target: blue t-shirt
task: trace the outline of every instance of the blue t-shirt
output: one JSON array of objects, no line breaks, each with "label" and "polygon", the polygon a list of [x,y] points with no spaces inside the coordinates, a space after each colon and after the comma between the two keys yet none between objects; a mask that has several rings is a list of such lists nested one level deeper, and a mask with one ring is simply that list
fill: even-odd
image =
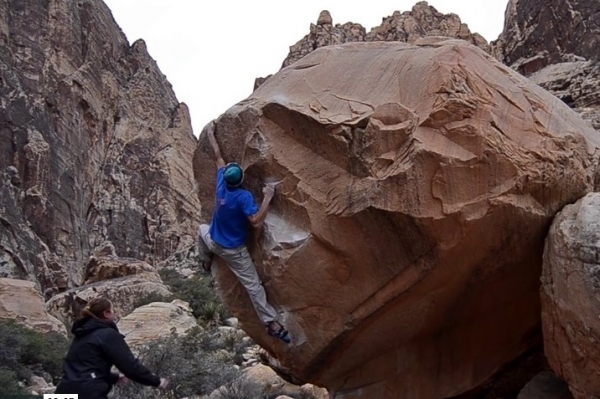
[{"label": "blue t-shirt", "polygon": [[234,188],[227,187],[223,178],[224,168],[219,168],[217,172],[215,203],[212,219],[209,231],[211,238],[217,243],[223,247],[228,248],[235,248],[245,244],[249,225],[248,217],[256,214],[259,209],[256,204],[252,195],[249,191],[238,187]]}]

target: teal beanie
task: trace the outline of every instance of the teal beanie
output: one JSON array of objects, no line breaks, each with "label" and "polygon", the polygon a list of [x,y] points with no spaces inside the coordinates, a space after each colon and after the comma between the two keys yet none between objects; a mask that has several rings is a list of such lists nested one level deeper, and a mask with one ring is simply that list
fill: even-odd
[{"label": "teal beanie", "polygon": [[240,185],[243,181],[244,176],[243,171],[240,166],[236,163],[230,163],[225,166],[224,175],[223,177],[227,185],[231,187],[236,187]]}]

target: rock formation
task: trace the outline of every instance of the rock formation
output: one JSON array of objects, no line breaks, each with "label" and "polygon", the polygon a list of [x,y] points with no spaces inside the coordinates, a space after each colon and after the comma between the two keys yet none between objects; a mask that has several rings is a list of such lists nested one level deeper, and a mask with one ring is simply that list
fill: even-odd
[{"label": "rock formation", "polygon": [[148,272],[155,272],[154,268],[145,262],[130,258],[119,258],[115,256],[109,257],[91,257],[89,262],[85,269],[83,277],[83,284],[90,284],[95,282],[108,280],[116,278]]},{"label": "rock formation", "polygon": [[600,131],[600,65],[595,61],[577,61],[549,65],[529,76],[531,80],[543,87],[555,95],[580,114],[584,120],[588,121],[596,130]]},{"label": "rock formation", "polygon": [[559,0],[510,0],[506,12],[504,29],[498,40],[492,43],[492,51],[496,57],[554,94],[575,110],[596,129],[600,131],[600,66],[598,62],[600,55],[600,3],[594,0],[571,0],[566,3]]},{"label": "rock formation", "polygon": [[56,388],[53,384],[46,382],[44,378],[38,376],[32,375],[29,380],[29,385],[27,388],[28,393],[33,396],[42,396],[45,394],[53,394]]},{"label": "rock formation", "polygon": [[12,319],[23,325],[34,329],[41,332],[56,332],[66,336],[67,332],[64,325],[57,319],[46,312],[43,298],[35,288],[34,282],[14,279],[0,278],[0,320]]},{"label": "rock formation", "polygon": [[277,392],[286,397],[308,397],[316,399],[328,399],[329,397],[325,389],[318,388],[310,384],[306,384],[302,386],[297,386],[287,382],[277,375],[274,370],[267,366],[262,364],[257,365],[247,368],[243,372],[243,376],[261,387],[261,392],[272,395]]},{"label": "rock formation", "polygon": [[[289,65],[305,56],[316,49],[325,46],[352,42],[375,41],[398,41],[412,43],[421,38],[429,36],[444,36],[462,39],[470,42],[489,52],[489,46],[486,40],[480,35],[476,33],[471,33],[467,25],[462,22],[457,14],[441,14],[433,7],[429,6],[427,2],[421,1],[414,6],[411,11],[401,13],[397,11],[391,16],[383,19],[381,25],[372,29],[368,34],[360,24],[349,22],[342,25],[338,24],[334,26],[332,17],[328,11],[321,11],[316,25],[310,24],[310,33],[290,48],[290,52],[283,63],[284,67]],[[259,80],[258,85],[263,84]]]},{"label": "rock formation", "polygon": [[365,29],[359,24],[349,22],[342,25],[333,25],[332,17],[329,12],[325,10],[320,14],[316,25],[310,24],[310,33],[294,45],[290,47],[290,52],[283,63],[283,67],[290,65],[316,49],[325,46],[353,42],[365,41],[367,34]]},{"label": "rock formation", "polygon": [[190,161],[196,140],[192,134],[189,113],[186,105],[178,102],[170,85],[140,40],[130,46],[104,3],[100,0],[64,1],[57,0],[16,2],[0,0],[0,171],[3,175],[0,191],[0,273],[4,276],[34,280],[47,297],[82,283],[84,264],[97,248],[113,245],[117,256],[145,261],[153,266],[184,246],[192,243],[198,219],[199,205],[192,178]]},{"label": "rock formation", "polygon": [[566,206],[555,219],[548,235],[545,246],[541,296],[542,300],[542,316],[546,355],[553,370],[568,382],[575,399],[586,399],[600,396],[600,349],[598,345],[600,338],[600,247],[600,193],[590,193],[573,205]]},{"label": "rock formation", "polygon": [[131,313],[119,321],[118,326],[120,332],[124,335],[128,344],[133,347],[139,347],[159,338],[168,336],[174,332],[180,335],[197,326],[196,320],[193,315],[189,304],[180,300],[175,300],[170,303],[157,302],[142,306],[136,309]]},{"label": "rock formation", "polygon": [[[560,100],[503,65],[477,47],[460,40],[425,38],[411,44],[382,42],[354,43],[319,48],[270,78],[249,97],[217,119],[217,136],[226,159],[239,161],[246,170],[246,187],[258,195],[264,180],[279,181],[266,231],[251,248],[268,293],[291,333],[293,343],[289,347],[269,337],[259,323],[246,294],[226,267],[215,268],[223,297],[255,341],[275,354],[290,376],[327,387],[336,398],[395,397],[439,398],[457,395],[479,385],[505,363],[525,351],[538,330],[540,314],[539,289],[543,243],[551,218],[565,205],[593,190],[600,136]],[[194,159],[194,171],[203,203],[210,204],[214,193],[214,169],[206,139],[201,137]]]}]

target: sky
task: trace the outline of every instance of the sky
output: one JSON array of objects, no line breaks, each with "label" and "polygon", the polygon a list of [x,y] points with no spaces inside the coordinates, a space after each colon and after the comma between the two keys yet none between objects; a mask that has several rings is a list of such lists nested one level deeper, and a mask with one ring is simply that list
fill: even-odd
[{"label": "sky", "polygon": [[[131,43],[141,38],[145,41],[149,52],[171,84],[179,101],[187,104],[190,110],[194,135],[198,135],[206,124],[252,93],[255,79],[276,73],[287,56],[290,47],[309,33],[310,23],[315,23],[322,9],[331,13],[334,25],[349,22],[359,23],[368,31],[381,24],[383,18],[392,15],[394,11],[409,11],[418,0],[254,0],[104,0],[111,10],[115,19]],[[428,3],[442,13],[456,13],[471,31],[481,34],[488,42],[496,40],[503,28],[505,11],[508,0],[429,0]]]}]

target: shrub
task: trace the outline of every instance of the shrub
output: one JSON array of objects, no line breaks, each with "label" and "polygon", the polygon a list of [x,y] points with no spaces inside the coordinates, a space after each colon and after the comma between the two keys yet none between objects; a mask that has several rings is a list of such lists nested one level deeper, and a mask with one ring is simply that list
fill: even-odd
[{"label": "shrub", "polygon": [[68,340],[57,333],[47,333],[43,334],[18,324],[12,320],[0,322],[0,367],[5,370],[3,377],[7,378],[6,370],[11,371],[19,381],[30,377],[32,368],[37,368],[41,367],[44,371],[50,374],[55,382],[61,377],[62,361],[68,349]]},{"label": "shrub", "polygon": [[[239,376],[239,371],[232,362],[233,355],[222,348],[216,346],[210,332],[197,326],[183,336],[172,335],[153,342],[139,351],[139,360],[156,374],[170,380],[170,391],[163,397],[178,398],[210,394],[215,389],[232,381]],[[118,386],[114,388],[110,398],[117,399],[125,399],[141,397],[152,399],[160,397],[161,393],[152,388],[131,383],[124,386]]]},{"label": "shrub", "polygon": [[19,384],[19,381],[15,372],[7,367],[0,367],[0,387],[2,387],[2,393],[5,395],[22,395],[25,393],[23,389]]},{"label": "shrub", "polygon": [[262,398],[269,399],[271,398],[263,393],[260,384],[250,379],[241,376],[226,384],[219,389],[219,399],[257,399]]},{"label": "shrub", "polygon": [[17,378],[22,379],[28,378],[31,374],[28,367],[40,366],[56,380],[60,377],[62,369],[62,362],[68,348],[69,344],[68,340],[60,334],[52,332],[43,334],[19,324],[12,320],[0,322],[0,367],[4,367],[16,373]]},{"label": "shrub", "polygon": [[211,277],[207,277],[195,275],[189,278],[182,277],[177,271],[170,269],[162,269],[159,273],[164,283],[169,286],[175,297],[189,303],[195,317],[204,325],[218,325],[220,321],[231,316],[223,305],[214,288],[214,282]]}]

